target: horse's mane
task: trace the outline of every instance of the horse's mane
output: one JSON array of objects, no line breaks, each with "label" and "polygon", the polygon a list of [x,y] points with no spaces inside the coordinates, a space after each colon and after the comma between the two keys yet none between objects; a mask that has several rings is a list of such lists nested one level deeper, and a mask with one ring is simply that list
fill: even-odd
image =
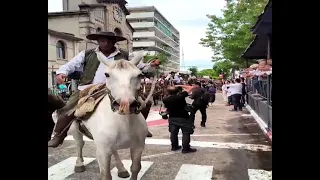
[{"label": "horse's mane", "polygon": [[129,69],[138,70],[138,69],[135,65],[131,63],[127,60],[123,59],[119,60],[117,60],[112,63],[110,67],[110,68],[114,69],[118,69],[129,70]]}]

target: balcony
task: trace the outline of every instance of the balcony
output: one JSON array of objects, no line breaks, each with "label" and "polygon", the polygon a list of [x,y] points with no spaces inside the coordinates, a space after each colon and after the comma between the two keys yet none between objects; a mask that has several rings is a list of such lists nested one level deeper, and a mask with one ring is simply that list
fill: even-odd
[{"label": "balcony", "polygon": [[135,23],[130,23],[130,24],[134,29],[145,28],[153,28],[155,24],[154,22],[133,22]]},{"label": "balcony", "polygon": [[140,13],[134,12],[130,14],[131,15],[126,16],[126,19],[130,21],[130,20],[141,19],[153,19],[154,15],[154,12],[142,12]]},{"label": "balcony", "polygon": [[179,45],[179,42],[175,41],[172,36],[169,35],[171,34],[167,34],[165,33],[156,26],[154,27],[157,35],[162,39],[164,39],[172,43],[170,44],[175,47],[179,47],[180,43]]},{"label": "balcony", "polygon": [[168,46],[172,49],[174,53],[180,53],[180,51],[179,46],[175,46],[169,41],[164,41],[163,38],[162,38],[154,32],[150,32],[147,31],[143,32],[134,32],[133,36],[134,40],[136,38],[145,38],[156,41],[161,44],[164,45]]},{"label": "balcony", "polygon": [[159,24],[159,26],[160,26],[166,29],[172,33],[175,37],[179,38],[179,37],[178,33],[173,30],[174,29],[167,27],[169,26],[162,22],[165,22],[163,19],[156,15],[154,18],[155,19],[156,19]]},{"label": "balcony", "polygon": [[156,42],[154,41],[135,41],[134,40],[133,45],[134,48],[145,47],[152,47],[156,45]]},{"label": "balcony", "polygon": [[152,32],[144,31],[146,32],[134,32],[133,34],[133,38],[150,38],[155,36],[155,32],[154,31]]},{"label": "balcony", "polygon": [[180,54],[175,52],[174,51],[174,50],[166,45],[164,45],[160,43],[153,41],[149,41],[145,40],[147,41],[134,41],[133,44],[133,48],[143,48],[145,50],[161,52],[165,53],[171,56],[173,56],[178,59],[180,63]]},{"label": "balcony", "polygon": [[164,45],[160,43],[157,42],[155,46],[158,48],[159,48],[166,53],[176,57],[180,59],[180,54],[179,53],[175,53],[171,48],[166,45]]}]

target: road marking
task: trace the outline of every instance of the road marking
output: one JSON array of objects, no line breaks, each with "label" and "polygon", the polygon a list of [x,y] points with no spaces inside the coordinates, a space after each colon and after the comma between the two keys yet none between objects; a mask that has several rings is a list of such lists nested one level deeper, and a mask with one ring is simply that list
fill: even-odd
[{"label": "road marking", "polygon": [[175,180],[211,180],[212,178],[212,176],[213,166],[196,165],[190,164],[183,164],[180,168],[180,169],[176,177],[175,176]]},{"label": "road marking", "polygon": [[149,113],[146,121],[148,122],[151,121],[162,119],[162,118],[161,114],[160,116],[158,112],[154,112],[150,111],[150,113]]},{"label": "road marking", "polygon": [[272,171],[268,171],[257,169],[248,169],[248,172],[249,180],[272,180]]},{"label": "road marking", "polygon": [[[244,149],[254,151],[272,151],[271,146],[266,145],[254,144],[233,143],[214,142],[198,141],[197,141],[191,141],[190,145],[193,146],[198,147],[211,148],[234,149]],[[171,141],[168,139],[152,139],[147,138],[145,141],[145,144],[150,145],[171,145]],[[65,140],[74,140],[72,136],[70,135],[66,137]],[[92,141],[92,140],[85,137],[84,136],[84,141]],[[179,143],[182,144],[182,142],[183,141],[179,140]]]},{"label": "road marking", "polygon": [[147,122],[147,126],[150,127],[159,126],[168,125],[168,120],[158,119],[160,120],[156,120]]},{"label": "road marking", "polygon": [[[244,149],[254,151],[271,151],[271,146],[256,144],[250,144],[234,143],[230,143],[214,142],[196,141],[191,141],[189,145],[197,147],[214,148],[233,149]],[[171,145],[171,141],[168,139],[146,139],[145,143],[149,145]],[[183,141],[179,140],[179,143],[182,144],[182,142]]]},{"label": "road marking", "polygon": [[[48,168],[48,180],[62,180],[66,178],[74,173],[74,168],[76,161],[77,157],[71,157],[69,158],[64,160]],[[85,157],[84,160],[84,164],[85,166],[95,160],[95,158],[89,158]]]},{"label": "road marking", "polygon": [[[140,180],[142,177],[151,166],[153,163],[154,162],[146,161],[141,161],[141,169],[138,175],[138,180]],[[112,179],[115,180],[129,180],[130,178],[131,177],[127,178],[119,178],[117,172],[118,172],[116,167],[114,167],[111,171]],[[122,160],[122,164],[123,163],[125,168],[127,169],[131,176],[130,167],[132,163],[132,161],[130,160]]]},{"label": "road marking", "polygon": [[172,151],[164,153],[154,154],[140,157],[142,158],[140,159],[146,159],[151,158],[160,157],[168,155],[177,154],[175,153],[180,153],[180,151]]},{"label": "road marking", "polygon": [[[260,136],[264,134],[255,133],[249,134],[242,133],[244,134],[234,134],[230,133],[232,134],[194,134],[190,136],[193,137],[207,137],[222,136],[257,136],[261,135]],[[181,137],[182,137],[182,135],[180,132],[178,136]]]}]

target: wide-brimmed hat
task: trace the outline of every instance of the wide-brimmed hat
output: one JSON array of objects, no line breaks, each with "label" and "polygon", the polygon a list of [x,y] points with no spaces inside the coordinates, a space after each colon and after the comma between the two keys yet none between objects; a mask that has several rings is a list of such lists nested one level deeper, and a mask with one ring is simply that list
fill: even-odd
[{"label": "wide-brimmed hat", "polygon": [[92,34],[87,35],[86,38],[90,40],[98,40],[98,38],[102,37],[110,39],[117,41],[116,42],[125,40],[127,39],[121,36],[117,36],[114,32],[108,32],[100,31],[100,32]]}]

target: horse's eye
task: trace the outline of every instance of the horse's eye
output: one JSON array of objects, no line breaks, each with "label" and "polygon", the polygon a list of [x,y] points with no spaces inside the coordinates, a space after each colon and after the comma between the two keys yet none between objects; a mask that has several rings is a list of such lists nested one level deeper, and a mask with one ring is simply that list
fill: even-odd
[{"label": "horse's eye", "polygon": [[107,73],[105,73],[106,78],[107,77],[109,77],[111,76]]}]

